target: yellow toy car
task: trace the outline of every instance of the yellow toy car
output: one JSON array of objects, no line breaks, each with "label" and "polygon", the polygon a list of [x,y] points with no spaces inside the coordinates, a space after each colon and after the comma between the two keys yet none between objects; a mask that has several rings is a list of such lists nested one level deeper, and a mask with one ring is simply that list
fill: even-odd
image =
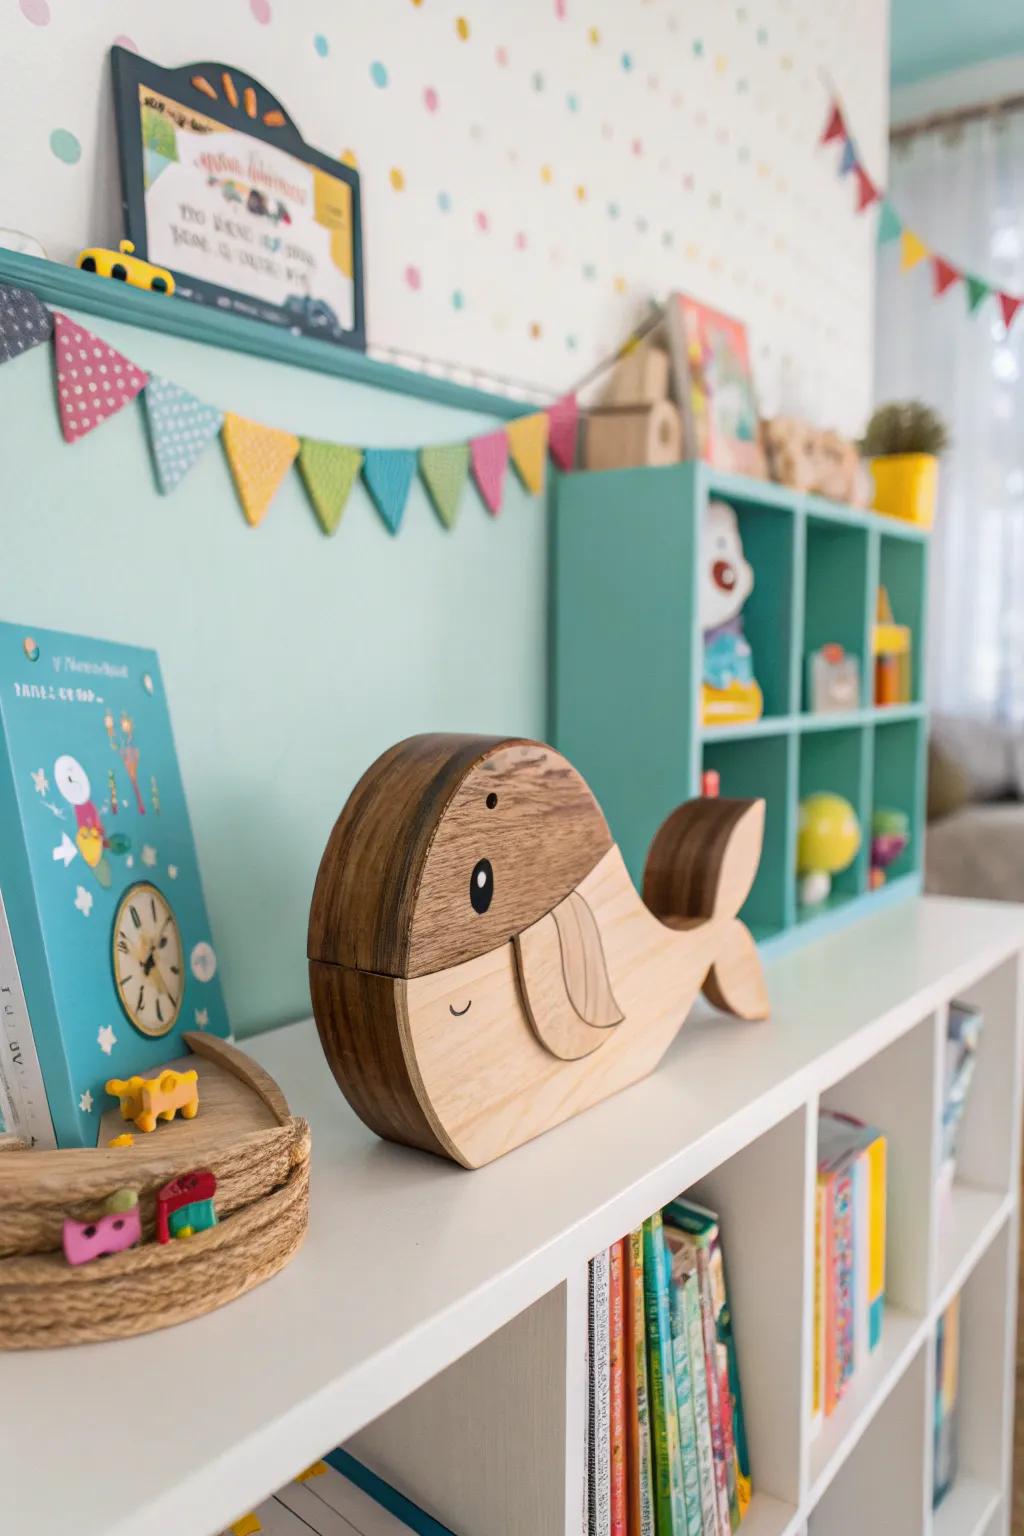
[{"label": "yellow toy car", "polygon": [[134,256],[134,244],[128,240],[121,240],[118,252],[102,248],[88,248],[81,251],[77,260],[77,266],[84,271],[94,272],[101,276],[125,282],[132,286],[170,295],[175,292],[175,280],[170,272]]}]

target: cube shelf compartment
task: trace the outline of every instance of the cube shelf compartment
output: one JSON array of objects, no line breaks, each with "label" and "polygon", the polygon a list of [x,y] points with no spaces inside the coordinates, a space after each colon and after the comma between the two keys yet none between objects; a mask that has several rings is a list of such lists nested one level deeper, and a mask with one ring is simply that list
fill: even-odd
[{"label": "cube shelf compartment", "polygon": [[[552,646],[550,736],[587,779],[602,806],[634,880],[640,883],[648,847],[661,822],[679,803],[699,793],[703,769],[717,770],[723,796],[764,796],[768,810],[762,867],[742,914],[761,944],[779,947],[801,941],[920,890],[924,830],[926,719],[922,696],[922,660],[926,627],[927,536],[913,525],[695,463],[679,465],[559,476],[554,492]],[[698,616],[698,570],[704,509],[713,497],[732,505],[756,583],[742,614],[766,708],[757,722],[707,727],[701,723],[702,638]],[[863,846],[851,867],[836,877],[827,902],[807,909],[798,904],[795,859],[799,799],[814,790],[832,790],[849,798],[860,819]],[[909,625],[913,636],[911,701],[875,708],[871,640],[880,582],[887,587],[896,621]],[[807,707],[807,655],[833,641],[861,660],[859,707],[840,714],[811,714]],[[871,821],[875,808],[899,809],[908,816],[912,840],[878,889],[872,889],[869,865]]]}]

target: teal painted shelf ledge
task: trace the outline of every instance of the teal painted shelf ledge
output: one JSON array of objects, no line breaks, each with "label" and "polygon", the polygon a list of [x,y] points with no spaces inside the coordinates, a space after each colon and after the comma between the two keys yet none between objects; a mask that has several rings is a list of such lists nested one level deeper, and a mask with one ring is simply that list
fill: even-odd
[{"label": "teal painted shelf ledge", "polygon": [[0,282],[27,287],[49,306],[64,307],[118,322],[299,367],[375,388],[510,420],[539,408],[535,405],[380,361],[355,350],[318,340],[242,316],[136,288],[37,257],[0,249]]},{"label": "teal painted shelf ledge", "polygon": [[[857,508],[841,506],[782,487],[692,464],[560,476],[554,490],[551,710],[550,735],[593,787],[635,880],[640,883],[649,843],[663,820],[681,801],[698,794],[703,770],[717,771],[723,796],[762,797],[766,800],[765,852],[743,914],[761,946],[772,951],[800,944],[920,891],[924,833],[927,714],[922,695],[928,537],[919,527]],[[756,584],[743,613],[767,712],[754,723],[707,727],[701,721],[702,636],[698,624],[698,562],[705,507],[716,496],[734,506]],[[860,852],[851,867],[836,876],[828,902],[807,910],[798,904],[795,867],[799,800],[820,789],[848,797],[858,813],[863,835]],[[879,583],[888,587],[897,619],[913,632],[912,703],[898,706],[874,706],[871,638]],[[806,656],[828,641],[838,641],[861,659],[861,696],[858,708],[836,715],[811,714],[806,707]],[[869,849],[872,814],[879,807],[902,809],[910,819],[911,843],[879,889],[871,889]]]}]

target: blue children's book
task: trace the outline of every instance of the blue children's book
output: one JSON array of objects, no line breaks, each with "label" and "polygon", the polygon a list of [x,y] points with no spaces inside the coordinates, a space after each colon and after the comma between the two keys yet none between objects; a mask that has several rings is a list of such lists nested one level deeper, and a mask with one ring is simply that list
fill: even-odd
[{"label": "blue children's book", "polygon": [[112,1103],[103,1090],[107,1078],[144,1074],[186,1053],[181,1036],[198,1029],[224,1036],[229,1030],[158,659],[152,651],[0,622],[0,1046],[0,1105],[6,1126],[37,1146],[95,1146],[101,1115]]}]

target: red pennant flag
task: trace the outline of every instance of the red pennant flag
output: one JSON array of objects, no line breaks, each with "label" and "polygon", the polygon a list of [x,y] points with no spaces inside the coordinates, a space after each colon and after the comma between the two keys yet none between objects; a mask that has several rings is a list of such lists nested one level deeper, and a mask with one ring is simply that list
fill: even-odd
[{"label": "red pennant flag", "polygon": [[857,182],[857,213],[862,212],[878,200],[880,193],[862,166],[858,164],[856,168]]},{"label": "red pennant flag", "polygon": [[1018,310],[1024,302],[1024,299],[1014,297],[1001,291],[998,295],[999,303],[1005,328],[1009,331]]},{"label": "red pennant flag", "polygon": [[961,278],[962,274],[958,269],[937,255],[932,257],[933,275],[933,291],[936,298],[945,293],[950,286]]},{"label": "red pennant flag", "polygon": [[845,125],[841,110],[838,104],[833,103],[828,121],[820,142],[824,145],[845,135]]},{"label": "red pennant flag", "polygon": [[571,394],[564,397],[549,408],[549,452],[560,469],[570,471],[575,467],[579,410],[575,395]]},{"label": "red pennant flag", "polygon": [[148,376],[126,357],[62,313],[54,311],[54,339],[57,375],[58,404],[63,435],[67,442],[74,443],[115,414],[134,399],[146,385]]}]

